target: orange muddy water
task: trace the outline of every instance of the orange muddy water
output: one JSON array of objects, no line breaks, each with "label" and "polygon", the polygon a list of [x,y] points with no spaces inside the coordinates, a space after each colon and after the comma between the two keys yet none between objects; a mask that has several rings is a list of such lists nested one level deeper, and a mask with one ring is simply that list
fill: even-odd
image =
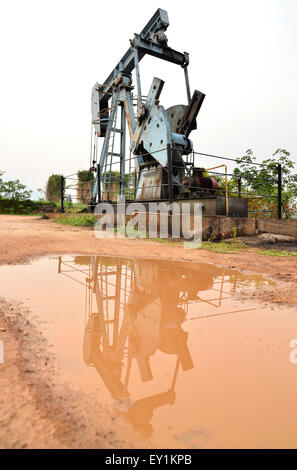
[{"label": "orange muddy water", "polygon": [[[135,431],[154,448],[297,447],[297,366],[290,343],[297,335],[297,309],[257,304],[252,295],[253,290],[272,282],[255,275],[251,276],[201,263],[116,258],[99,256],[67,256],[42,258],[29,265],[0,267],[1,295],[25,302],[30,308],[31,318],[49,341],[60,365],[62,379],[74,389],[96,394],[99,403],[105,404],[130,423]],[[251,289],[251,296],[242,295],[242,289]]]}]

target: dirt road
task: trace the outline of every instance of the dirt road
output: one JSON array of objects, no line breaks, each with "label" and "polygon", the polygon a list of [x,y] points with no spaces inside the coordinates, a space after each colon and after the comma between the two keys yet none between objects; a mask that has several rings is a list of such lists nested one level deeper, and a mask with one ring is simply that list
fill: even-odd
[{"label": "dirt road", "polygon": [[185,249],[181,246],[171,246],[153,241],[137,239],[97,239],[92,229],[60,225],[51,220],[25,216],[10,216],[0,215],[0,264],[11,264],[27,262],[33,258],[47,254],[64,254],[68,253],[120,255],[128,257],[145,257],[178,260],[185,260],[206,262],[274,277],[279,280],[297,280],[297,258],[270,257],[259,255],[247,250],[235,254],[226,254],[214,253],[203,250],[193,250]]},{"label": "dirt road", "polygon": [[[149,443],[140,441],[126,424],[107,410],[93,407],[92,397],[84,397],[85,408],[77,409],[77,398],[73,392],[65,390],[59,382],[58,375],[58,366],[48,352],[48,346],[34,325],[28,321],[23,306],[15,302],[8,302],[2,298],[0,289],[0,338],[5,344],[5,363],[0,365],[0,448],[38,448],[107,447],[148,447]],[[63,226],[53,221],[30,217],[0,215],[0,264],[28,263],[31,259],[48,254],[104,254],[118,256],[159,258],[177,260],[201,261],[262,275],[277,281],[274,287],[262,287],[256,294],[259,299],[279,303],[297,304],[297,258],[269,257],[245,250],[233,255],[213,253],[202,250],[187,250],[180,246],[171,246],[146,240],[112,239],[97,239],[91,229]]]}]

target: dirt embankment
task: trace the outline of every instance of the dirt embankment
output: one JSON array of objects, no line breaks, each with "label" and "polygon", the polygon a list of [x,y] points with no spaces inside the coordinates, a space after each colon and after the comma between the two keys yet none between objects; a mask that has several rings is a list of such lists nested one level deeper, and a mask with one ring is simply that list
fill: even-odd
[{"label": "dirt embankment", "polygon": [[[49,346],[36,327],[28,320],[23,306],[15,302],[8,302],[0,297],[0,338],[5,345],[5,361],[0,366],[0,448],[26,448],[30,447],[49,448],[95,448],[106,447],[110,448],[129,447],[147,447],[148,443],[141,442],[119,418],[99,405],[93,397],[77,397],[75,393],[59,383],[59,370],[54,358],[50,353]],[[70,253],[119,255],[127,257],[144,257],[207,262],[269,277],[277,282],[273,287],[261,287],[258,294],[261,299],[281,303],[297,304],[297,259],[272,257],[258,255],[247,250],[232,255],[213,253],[202,250],[188,250],[180,246],[171,246],[146,240],[112,239],[97,239],[91,229],[77,228],[59,225],[51,220],[43,220],[30,217],[0,215],[0,264],[24,263],[41,255]]]},{"label": "dirt embankment", "polygon": [[[82,393],[68,389],[59,377],[59,366],[51,352],[50,346],[37,329],[28,319],[28,312],[23,304],[3,298],[0,285],[0,339],[4,346],[4,363],[0,365],[0,448],[119,448],[148,447],[150,443],[145,443],[132,431],[131,426],[124,422],[114,411],[101,406],[96,396],[82,396]],[[0,264],[26,263],[31,259],[47,253],[69,253],[73,251],[84,253],[92,253],[92,231],[67,228],[47,220],[39,220],[34,217],[10,216],[0,216]]]},{"label": "dirt embankment", "polygon": [[123,419],[112,410],[100,405],[98,398],[94,395],[84,394],[80,391],[74,391],[67,387],[60,377],[58,364],[46,339],[41,335],[39,330],[27,319],[26,310],[22,304],[15,302],[7,301],[0,297],[0,337],[4,345],[4,363],[0,365],[0,448],[119,448],[148,447],[148,443],[143,442]]}]

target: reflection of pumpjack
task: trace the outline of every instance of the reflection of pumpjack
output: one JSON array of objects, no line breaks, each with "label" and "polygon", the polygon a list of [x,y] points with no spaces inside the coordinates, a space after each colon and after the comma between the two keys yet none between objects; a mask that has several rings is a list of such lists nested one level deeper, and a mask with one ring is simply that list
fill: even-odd
[{"label": "reflection of pumpjack", "polygon": [[[115,293],[114,297],[107,295],[108,300],[114,299],[115,305],[114,314],[112,320],[108,320],[104,317],[103,308],[104,296],[102,290],[102,280],[98,272],[99,262],[99,256],[91,261],[93,276],[89,280],[93,285],[93,291],[96,295],[98,313],[90,313],[85,331],[83,351],[84,359],[87,365],[94,366],[114,399],[129,397],[128,384],[132,361],[135,357],[142,382],[152,380],[153,376],[150,365],[150,359],[158,349],[166,354],[175,355],[177,358],[171,385],[168,391],[136,400],[124,414],[127,420],[143,435],[147,437],[153,432],[150,421],[156,408],[175,402],[175,388],[179,367],[186,371],[194,367],[187,344],[188,334],[180,327],[185,318],[185,310],[178,306],[181,302],[180,292],[190,300],[198,299],[197,287],[193,292],[193,283],[189,282],[189,276],[193,276],[192,272],[185,270],[183,262],[173,278],[167,270],[168,266],[162,261],[151,262],[133,262],[130,275],[131,281],[131,288],[128,300],[124,307],[124,314],[118,335],[120,311],[120,297],[122,267],[120,259],[117,263]],[[198,286],[199,290],[206,290],[212,288],[216,267],[215,272],[206,277],[201,278]],[[121,381],[125,346],[128,342],[127,365],[125,380]],[[113,322],[113,345],[109,346],[109,335],[106,327]],[[197,272],[194,277],[197,281]]]},{"label": "reflection of pumpjack", "polygon": [[[59,258],[58,272],[87,287],[86,308],[88,315],[84,338],[83,354],[86,364],[95,367],[114,399],[129,398],[128,385],[132,362],[135,357],[142,382],[153,379],[150,363],[150,359],[158,349],[166,354],[176,355],[176,362],[170,387],[167,391],[136,400],[123,415],[146,438],[152,434],[151,418],[155,409],[166,404],[175,404],[175,386],[180,365],[184,371],[194,368],[187,344],[188,335],[181,327],[191,303],[204,303],[215,308],[221,308],[223,296],[236,291],[237,285],[241,285],[240,275],[231,271],[200,263],[189,267],[188,263],[179,262],[170,267],[170,262],[158,260],[148,262],[143,260],[130,262],[117,258],[78,256],[72,260]],[[188,318],[190,320],[221,315],[235,314],[255,309],[242,309]],[[201,291],[213,291],[214,298],[200,298]],[[87,275],[84,282],[73,276],[74,273]],[[227,276],[231,291],[224,289],[224,277]],[[94,313],[92,301],[94,295],[96,299],[98,313]],[[108,307],[112,303],[112,316]],[[121,379],[125,364],[125,377]]]},{"label": "reflection of pumpjack", "polygon": [[153,395],[143,398],[136,400],[131,406],[127,412],[123,414],[126,418],[143,437],[149,437],[153,433],[153,429],[150,423],[154,410],[161,406],[168,404],[172,406],[175,402],[175,387],[179,365],[179,359],[178,357],[176,364],[171,386],[169,390],[165,392]]},{"label": "reflection of pumpjack", "polygon": [[[140,374],[142,381],[147,381],[153,378],[149,363],[149,356],[145,354],[142,348],[139,348],[139,338],[135,337],[133,333],[128,337],[128,368],[124,384],[121,380],[123,341],[120,335],[119,342],[115,351],[106,351],[102,352],[99,348],[102,324],[99,318],[101,314],[93,314],[89,318],[85,331],[84,344],[84,359],[87,364],[95,367],[113,397],[119,399],[129,397],[127,388],[132,359],[135,356],[138,365]],[[150,421],[156,408],[168,404],[172,405],[175,401],[175,387],[179,366],[182,365],[183,370],[187,370],[193,368],[191,357],[186,344],[188,334],[179,328],[179,330],[170,332],[164,343],[164,348],[161,343],[159,348],[169,354],[177,354],[177,359],[171,385],[168,391],[156,394],[143,398],[137,400],[132,404],[127,412],[121,412],[130,423],[144,436],[148,437],[152,432]],[[129,321],[127,321],[121,333],[129,335]],[[176,340],[176,344],[169,345],[170,340]]]}]

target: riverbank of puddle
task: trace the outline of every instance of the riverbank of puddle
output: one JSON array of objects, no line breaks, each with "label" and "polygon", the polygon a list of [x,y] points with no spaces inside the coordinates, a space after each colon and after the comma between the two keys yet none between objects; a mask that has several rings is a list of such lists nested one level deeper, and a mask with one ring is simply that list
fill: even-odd
[{"label": "riverbank of puddle", "polygon": [[139,435],[148,440],[152,448],[297,447],[297,365],[290,361],[290,341],[297,337],[297,309],[260,305],[254,300],[241,298],[240,292],[243,287],[258,289],[272,282],[258,276],[252,276],[202,263],[173,262],[165,260],[129,259],[115,257],[66,255],[61,257],[41,258],[30,265],[0,266],[0,295],[6,298],[23,301],[30,306],[32,318],[49,342],[61,367],[62,378],[73,388],[88,393],[95,393],[99,403],[106,404],[128,421]]}]

